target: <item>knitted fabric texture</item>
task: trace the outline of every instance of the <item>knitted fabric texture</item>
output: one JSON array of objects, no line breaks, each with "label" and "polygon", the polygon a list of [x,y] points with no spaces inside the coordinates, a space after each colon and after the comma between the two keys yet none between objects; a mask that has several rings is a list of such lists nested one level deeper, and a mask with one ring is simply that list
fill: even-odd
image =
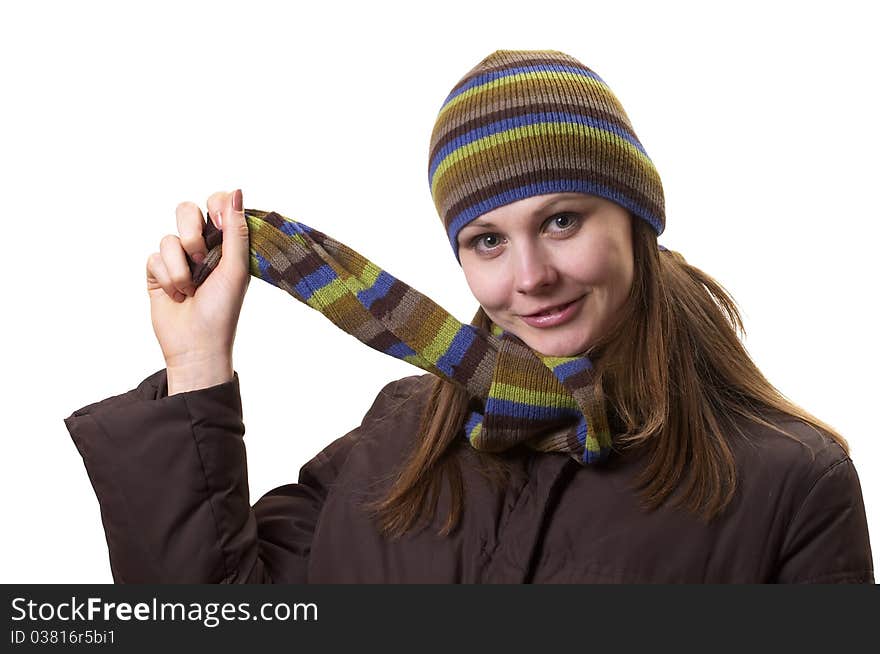
[{"label": "knitted fabric texture", "polygon": [[665,228],[664,194],[659,174],[635,133],[621,103],[599,75],[572,56],[555,50],[497,50],[482,60],[454,86],[439,111],[430,140],[428,180],[433,201],[445,227],[450,244],[458,259],[458,233],[464,226],[482,214],[512,202],[537,195],[564,192],[590,193],[612,201],[648,222],[659,236]]},{"label": "knitted fabric texture", "polygon": [[[586,357],[548,357],[531,350],[518,337],[494,325],[489,332],[459,321],[429,298],[399,280],[352,249],[317,230],[274,212],[245,209],[250,245],[250,274],[282,289],[301,302],[322,313],[336,325],[375,350],[408,362],[464,389],[479,407],[466,420],[463,435],[475,449],[497,453],[519,444],[538,450],[565,452],[583,464],[604,460],[610,452],[611,438],[603,402],[593,394],[591,361]],[[209,254],[200,265],[187,258],[196,288],[201,284],[221,260],[222,234],[208,218],[203,233]]]}]

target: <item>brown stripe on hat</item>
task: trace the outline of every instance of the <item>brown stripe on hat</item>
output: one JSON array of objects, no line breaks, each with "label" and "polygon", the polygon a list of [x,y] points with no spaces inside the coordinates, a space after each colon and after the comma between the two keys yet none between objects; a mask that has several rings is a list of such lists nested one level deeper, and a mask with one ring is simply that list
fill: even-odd
[{"label": "brown stripe on hat", "polygon": [[[658,189],[659,177],[651,162],[628,143],[621,143],[622,139],[587,125],[566,123],[562,129],[538,132],[531,130],[509,140],[499,135],[487,138],[481,150],[472,146],[442,170],[437,172],[432,191],[438,206],[444,207],[462,199],[468,191],[486,186],[485,181],[504,182],[501,167],[510,166],[522,172],[530,172],[535,181],[559,179],[545,169],[573,169],[579,172],[573,178],[588,178],[593,172],[600,172],[608,179],[618,179],[616,186],[623,188],[642,189],[644,197],[663,192]],[[548,125],[564,125],[555,122]],[[451,197],[456,200],[447,201]]]},{"label": "brown stripe on hat", "polygon": [[491,113],[508,104],[519,105],[530,102],[568,102],[579,103],[585,109],[595,109],[618,115],[617,120],[629,126],[630,121],[621,103],[605,83],[595,78],[566,71],[548,71],[537,70],[497,78],[471,88],[447,102],[438,114],[431,138],[431,144],[443,137],[444,133],[469,120]]},{"label": "brown stripe on hat", "polygon": [[531,105],[546,104],[567,105],[579,105],[582,112],[608,115],[614,123],[622,126],[631,135],[635,135],[628,117],[619,101],[605,85],[591,78],[570,79],[537,75],[513,80],[506,83],[487,87],[471,96],[458,101],[439,115],[430,138],[432,156],[438,142],[446,140],[448,134],[465,124],[477,121],[484,124],[492,122],[489,116],[505,109],[522,108]]},{"label": "brown stripe on hat", "polygon": [[630,125],[621,120],[619,114],[612,113],[599,108],[586,108],[579,104],[564,102],[557,103],[543,102],[535,102],[530,98],[525,98],[518,105],[514,99],[509,105],[505,102],[498,104],[500,108],[485,115],[469,119],[457,125],[449,125],[450,129],[442,135],[438,135],[436,142],[432,145],[429,156],[429,162],[433,165],[439,151],[451,142],[464,135],[494,123],[500,121],[530,114],[558,112],[563,112],[587,118],[591,118],[605,121],[621,130],[633,139],[637,140]]},{"label": "brown stripe on hat", "polygon": [[527,66],[554,65],[562,64],[581,69],[588,73],[597,74],[573,57],[562,52],[553,50],[497,50],[485,58],[467,73],[450,91],[448,95],[451,95],[464,86],[474,78],[487,73],[495,73],[514,68]]}]

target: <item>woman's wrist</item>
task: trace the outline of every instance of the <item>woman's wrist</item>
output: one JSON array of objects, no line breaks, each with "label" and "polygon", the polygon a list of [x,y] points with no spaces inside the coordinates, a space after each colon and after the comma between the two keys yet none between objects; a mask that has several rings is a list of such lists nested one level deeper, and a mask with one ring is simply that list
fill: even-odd
[{"label": "woman's wrist", "polygon": [[232,380],[234,376],[232,361],[220,361],[212,364],[189,367],[170,367],[166,369],[169,396],[180,393],[202,389],[228,382]]}]

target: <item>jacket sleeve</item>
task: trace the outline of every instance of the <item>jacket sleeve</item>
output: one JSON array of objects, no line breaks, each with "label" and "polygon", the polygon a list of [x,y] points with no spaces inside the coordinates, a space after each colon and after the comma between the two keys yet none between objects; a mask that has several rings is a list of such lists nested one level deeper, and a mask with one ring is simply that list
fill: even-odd
[{"label": "jacket sleeve", "polygon": [[777,581],[781,583],[874,583],[872,555],[865,510],[858,475],[851,459],[847,457],[830,464],[810,485],[805,498],[796,510],[786,534]]},{"label": "jacket sleeve", "polygon": [[168,396],[166,372],[164,368],[145,379],[136,389],[80,408],[64,421],[81,456],[99,503],[113,578],[118,583],[304,583],[312,535],[327,489],[358,436],[358,428],[338,439],[300,469],[299,481],[267,493],[254,507],[250,506],[238,372],[231,381],[208,388]]}]

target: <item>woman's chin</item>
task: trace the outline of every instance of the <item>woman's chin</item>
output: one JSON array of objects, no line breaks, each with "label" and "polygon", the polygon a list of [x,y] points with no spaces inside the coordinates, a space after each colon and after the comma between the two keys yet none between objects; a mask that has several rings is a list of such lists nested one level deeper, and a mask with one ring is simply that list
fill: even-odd
[{"label": "woman's chin", "polygon": [[500,324],[502,328],[518,337],[527,346],[534,351],[544,356],[565,357],[582,355],[589,348],[589,338],[584,335],[584,328],[582,324],[576,329],[563,332],[561,328],[541,330],[522,325]]},{"label": "woman's chin", "polygon": [[585,347],[580,347],[576,348],[544,348],[546,349],[531,348],[544,356],[561,357],[574,357],[583,355],[587,348]]},{"label": "woman's chin", "polygon": [[565,357],[580,356],[588,349],[589,343],[583,338],[574,339],[556,338],[535,338],[530,335],[523,336],[517,335],[528,347],[544,356]]}]

